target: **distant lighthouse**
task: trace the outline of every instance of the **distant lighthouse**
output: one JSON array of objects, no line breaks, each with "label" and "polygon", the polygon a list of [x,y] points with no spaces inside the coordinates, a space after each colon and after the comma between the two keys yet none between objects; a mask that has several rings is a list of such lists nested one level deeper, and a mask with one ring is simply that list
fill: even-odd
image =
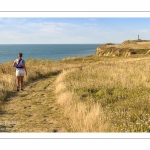
[{"label": "distant lighthouse", "polygon": [[138,36],[138,41],[139,39],[139,34]]}]

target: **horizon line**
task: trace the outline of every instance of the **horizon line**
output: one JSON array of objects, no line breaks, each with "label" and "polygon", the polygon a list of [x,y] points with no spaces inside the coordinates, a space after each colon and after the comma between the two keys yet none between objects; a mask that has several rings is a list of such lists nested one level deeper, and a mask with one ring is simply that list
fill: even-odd
[{"label": "horizon line", "polygon": [[[17,43],[13,43],[3,44],[1,43],[0,45],[36,45],[34,44],[39,45],[58,45],[56,44],[61,45],[67,45],[65,44],[69,45],[70,44],[70,45],[77,44],[82,44],[80,45],[87,44],[105,44],[109,42],[105,42],[105,43],[38,43],[40,44],[34,43],[19,43],[21,44]],[[120,43],[115,43],[118,44]]]}]

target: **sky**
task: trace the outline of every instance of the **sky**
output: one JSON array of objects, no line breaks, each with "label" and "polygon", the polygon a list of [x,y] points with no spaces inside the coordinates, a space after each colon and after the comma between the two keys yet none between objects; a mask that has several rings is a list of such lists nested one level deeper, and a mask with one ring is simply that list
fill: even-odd
[{"label": "sky", "polygon": [[139,34],[140,39],[146,40],[150,40],[150,18],[41,18],[35,17],[37,18],[33,18],[27,17],[29,18],[0,18],[0,44],[92,44],[115,43],[121,43],[125,40],[136,40]]}]

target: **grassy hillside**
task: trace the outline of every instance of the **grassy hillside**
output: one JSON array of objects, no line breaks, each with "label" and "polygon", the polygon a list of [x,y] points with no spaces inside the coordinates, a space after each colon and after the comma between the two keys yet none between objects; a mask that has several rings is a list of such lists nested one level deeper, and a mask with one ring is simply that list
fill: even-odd
[{"label": "grassy hillside", "polygon": [[[150,125],[149,115],[150,111],[150,93],[149,95],[150,87],[150,77],[149,73],[150,63],[150,57],[136,58],[108,58],[100,57],[98,61],[96,58],[82,59],[82,67],[77,70],[72,70],[66,71],[62,74],[62,78],[59,82],[61,88],[62,93],[61,93],[59,102],[65,107],[66,115],[68,115],[70,119],[70,123],[69,125],[73,131],[94,131],[117,132],[150,132],[149,124]],[[90,61],[90,63],[86,62]],[[74,116],[78,116],[77,118]]]},{"label": "grassy hillside", "polygon": [[[147,54],[147,56],[135,57],[130,57],[126,58],[122,57],[103,57],[93,56],[77,58],[70,58],[62,60],[56,62],[48,60],[31,59],[26,62],[27,67],[29,74],[25,79],[25,85],[46,76],[53,74],[57,75],[55,82],[55,86],[56,102],[62,107],[64,119],[60,123],[64,125],[65,129],[69,132],[150,132],[150,114],[150,74],[150,58]],[[0,64],[0,91],[1,89],[0,98],[2,108],[3,110],[3,104],[7,98],[11,93],[15,93],[15,72],[11,62]]]},{"label": "grassy hillside", "polygon": [[132,55],[144,54],[142,55],[149,54],[150,52],[150,41],[143,40],[139,41],[141,40],[129,40],[125,41],[121,44],[117,44],[107,43],[103,45],[100,45],[97,49],[96,55],[101,56],[121,56],[128,57]]}]

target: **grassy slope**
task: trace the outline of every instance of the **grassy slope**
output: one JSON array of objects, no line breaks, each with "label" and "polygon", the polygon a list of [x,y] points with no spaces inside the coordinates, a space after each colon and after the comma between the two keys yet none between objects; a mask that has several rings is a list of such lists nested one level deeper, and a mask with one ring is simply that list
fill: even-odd
[{"label": "grassy slope", "polygon": [[[3,107],[4,113],[0,117],[5,121],[13,115],[13,121],[18,114],[22,120],[18,125],[17,123],[18,131],[51,131],[55,129],[59,131],[80,132],[150,132],[150,122],[149,117],[150,109],[149,92],[150,88],[149,83],[150,79],[149,75],[150,57],[141,55],[128,58],[118,57],[99,57],[95,56],[61,60],[60,62],[55,62],[36,60],[28,60],[28,67],[34,61],[35,66],[33,66],[26,81],[26,91],[17,95],[13,91],[14,82],[12,84],[12,72],[11,67],[9,70],[3,69],[7,72],[2,74],[4,79],[1,81],[2,91],[1,100],[6,103],[6,108]],[[11,86],[7,89],[6,83]],[[48,86],[51,89],[46,90]],[[48,85],[50,81],[52,84]],[[59,126],[57,123],[59,119]],[[45,112],[47,115],[44,117]],[[19,107],[14,107],[15,105]]]},{"label": "grassy slope", "polygon": [[[119,132],[150,132],[150,114],[150,102],[149,98],[150,84],[149,68],[150,64],[149,57],[148,55],[147,57],[127,58],[100,57],[99,60],[96,60],[97,57],[89,59],[90,63],[86,64],[87,60],[82,60],[82,68],[68,73],[64,80],[65,85],[67,85],[67,91],[73,92],[77,95],[75,99],[79,100],[80,102],[87,103],[87,108],[85,109],[86,115],[82,119],[87,117],[93,109],[94,104],[97,104],[100,109],[99,112],[96,109],[95,111],[86,124],[92,125],[92,130],[89,128],[84,131],[96,131]],[[95,117],[97,113],[99,114],[97,120],[95,124],[90,123],[93,117]],[[73,129],[76,131],[81,129]],[[81,130],[84,130],[83,125]]]}]

